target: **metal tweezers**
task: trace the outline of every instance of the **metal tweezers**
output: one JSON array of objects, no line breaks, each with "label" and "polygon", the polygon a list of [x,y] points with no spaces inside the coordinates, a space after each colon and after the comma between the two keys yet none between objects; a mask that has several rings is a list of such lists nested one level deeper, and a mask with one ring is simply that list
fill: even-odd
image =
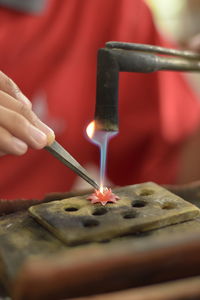
[{"label": "metal tweezers", "polygon": [[65,165],[67,166],[77,174],[91,185],[96,189],[99,189],[99,185],[97,184],[83,167],[66,151],[57,141],[55,141],[50,145],[45,147],[46,150],[48,151]]}]

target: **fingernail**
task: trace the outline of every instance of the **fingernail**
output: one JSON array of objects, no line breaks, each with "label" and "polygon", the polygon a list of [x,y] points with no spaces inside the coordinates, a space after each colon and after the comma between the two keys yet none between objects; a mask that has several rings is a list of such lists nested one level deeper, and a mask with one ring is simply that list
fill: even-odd
[{"label": "fingernail", "polygon": [[51,133],[47,134],[47,145],[49,145],[53,143],[55,139],[55,135],[53,131]]},{"label": "fingernail", "polygon": [[12,144],[14,148],[14,150],[15,150],[17,154],[23,154],[27,151],[27,147],[28,148],[26,143],[25,143],[19,139],[15,137],[12,137]]},{"label": "fingernail", "polygon": [[40,120],[38,118],[37,125],[39,129],[40,129],[47,134],[52,134],[53,133],[54,134],[53,130],[48,126]]},{"label": "fingernail", "polygon": [[42,121],[38,120],[37,125],[40,130],[41,130],[47,135],[48,145],[52,143],[55,139],[55,135],[53,130],[44,123]]},{"label": "fingernail", "polygon": [[37,148],[43,148],[47,143],[47,138],[46,134],[41,131],[37,128],[32,125],[30,125],[30,134],[34,143]]}]

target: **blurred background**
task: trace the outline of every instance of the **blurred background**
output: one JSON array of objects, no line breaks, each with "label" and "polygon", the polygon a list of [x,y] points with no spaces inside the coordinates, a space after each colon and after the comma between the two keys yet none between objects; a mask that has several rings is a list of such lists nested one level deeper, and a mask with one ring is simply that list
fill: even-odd
[{"label": "blurred background", "polygon": [[[164,0],[160,1],[156,0],[145,0],[147,4],[148,4],[152,11],[157,25],[160,30],[168,40],[172,40],[176,42],[181,48],[185,48],[189,40],[194,36],[200,33],[200,0]],[[199,73],[193,74],[187,74],[188,79],[195,90],[200,96],[200,83],[199,85],[200,77]]]}]

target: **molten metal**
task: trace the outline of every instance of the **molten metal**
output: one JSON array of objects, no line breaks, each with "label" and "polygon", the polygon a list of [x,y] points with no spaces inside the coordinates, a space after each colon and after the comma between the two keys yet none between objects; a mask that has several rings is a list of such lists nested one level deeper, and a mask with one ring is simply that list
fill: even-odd
[{"label": "molten metal", "polygon": [[113,193],[111,189],[105,188],[102,189],[104,190],[95,190],[95,192],[87,198],[87,199],[91,201],[92,204],[99,203],[103,204],[101,205],[106,205],[108,203],[116,203],[119,198],[118,196]]}]

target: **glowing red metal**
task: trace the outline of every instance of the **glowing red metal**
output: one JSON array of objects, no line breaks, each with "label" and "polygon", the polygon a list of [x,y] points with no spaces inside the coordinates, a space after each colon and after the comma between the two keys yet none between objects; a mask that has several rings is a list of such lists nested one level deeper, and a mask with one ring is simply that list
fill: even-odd
[{"label": "glowing red metal", "polygon": [[95,190],[95,192],[87,198],[87,199],[91,201],[92,204],[99,203],[103,204],[101,205],[105,205],[109,202],[110,203],[116,203],[119,198],[118,196],[113,193],[112,194],[112,190],[107,188],[104,188],[103,191],[97,190]]}]

